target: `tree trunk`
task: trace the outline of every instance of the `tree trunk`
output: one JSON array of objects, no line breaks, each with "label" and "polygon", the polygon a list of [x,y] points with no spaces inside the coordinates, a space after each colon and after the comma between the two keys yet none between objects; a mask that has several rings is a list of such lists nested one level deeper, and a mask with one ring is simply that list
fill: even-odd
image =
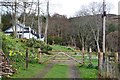
[{"label": "tree trunk", "polygon": [[74,38],[74,48],[77,48],[76,43]]},{"label": "tree trunk", "polygon": [[58,24],[58,34],[57,32],[59,38],[60,36],[60,26]]},{"label": "tree trunk", "polygon": [[82,64],[84,64],[84,47],[82,47]]},{"label": "tree trunk", "polygon": [[98,40],[95,42],[97,43],[97,47],[98,53],[100,53],[100,49]]},{"label": "tree trunk", "polygon": [[17,10],[17,2],[15,0],[15,8],[14,21],[14,31],[15,29],[14,33],[14,37],[17,38],[17,30],[16,26],[17,22],[17,15],[16,10],[17,12],[16,8]]},{"label": "tree trunk", "polygon": [[71,45],[75,47],[73,48],[76,48],[76,44],[75,39],[74,37],[71,37],[71,43],[72,41]]}]

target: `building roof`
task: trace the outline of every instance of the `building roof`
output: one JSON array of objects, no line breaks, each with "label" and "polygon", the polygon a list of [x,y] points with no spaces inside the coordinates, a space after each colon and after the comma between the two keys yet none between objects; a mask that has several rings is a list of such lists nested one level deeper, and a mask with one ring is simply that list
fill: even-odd
[{"label": "building roof", "polygon": [[[17,24],[15,25],[25,29],[26,31],[27,29],[26,28],[28,27],[25,28],[23,24]],[[3,32],[7,32],[6,31],[11,29],[12,26],[10,26]]]}]

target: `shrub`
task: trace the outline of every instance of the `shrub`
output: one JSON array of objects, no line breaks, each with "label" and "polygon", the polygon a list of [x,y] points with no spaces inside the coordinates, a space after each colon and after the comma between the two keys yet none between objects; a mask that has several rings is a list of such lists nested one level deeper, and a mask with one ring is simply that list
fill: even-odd
[{"label": "shrub", "polygon": [[35,39],[33,38],[29,39],[28,38],[26,45],[29,47],[33,47],[35,43]]},{"label": "shrub", "polygon": [[20,50],[24,50],[25,49],[25,45],[21,43],[19,39],[13,39],[15,38],[8,36],[4,35],[2,36],[3,40],[2,44],[3,46],[2,45],[3,52],[7,54],[9,51],[10,50],[17,50],[15,51]]},{"label": "shrub", "polygon": [[10,60],[11,60],[15,62],[23,62],[25,57],[25,54],[22,52],[18,51],[14,51],[10,50],[9,52],[9,56]]},{"label": "shrub", "polygon": [[51,49],[53,48],[48,45],[43,45],[40,47],[42,51],[42,53],[45,53],[50,54],[47,52],[53,50]]},{"label": "shrub", "polygon": [[37,40],[36,41],[33,37],[31,40],[30,38],[27,42],[27,45],[28,47],[39,48],[41,49],[43,53],[48,53],[48,51],[52,50],[52,46],[51,48],[50,46],[45,44],[44,42]]},{"label": "shrub", "polygon": [[74,49],[70,47],[67,47],[68,50],[74,51]]},{"label": "shrub", "polygon": [[52,36],[48,36],[48,42],[51,46],[52,45],[54,41],[54,44],[61,44],[63,41],[64,40],[60,37]]},{"label": "shrub", "polygon": [[86,67],[89,68],[94,68],[93,64],[90,64]]},{"label": "shrub", "polygon": [[54,37],[54,40],[55,44],[61,44],[63,40],[61,37]]},{"label": "shrub", "polygon": [[48,36],[47,40],[48,42],[48,44],[52,45],[52,44],[54,40],[55,39],[51,36]]},{"label": "shrub", "polygon": [[[20,39],[9,36],[7,36],[0,32],[0,40],[3,40],[1,41],[3,46],[2,47],[3,52],[4,52],[9,59],[11,64],[16,68],[18,69],[21,65],[21,67],[23,66],[24,68],[25,59],[26,48],[29,48],[29,53],[28,51],[29,55],[29,61],[30,63],[34,63],[38,62],[37,55],[38,54],[32,54],[34,53],[38,53],[38,49],[36,48],[41,48],[43,52],[48,53],[49,50],[53,50],[52,49],[48,44],[47,46],[44,42],[37,40],[33,39],[35,38],[29,39]],[[18,64],[19,62],[19,66]]]},{"label": "shrub", "polygon": [[27,43],[27,39],[23,38],[19,40],[23,43]]}]

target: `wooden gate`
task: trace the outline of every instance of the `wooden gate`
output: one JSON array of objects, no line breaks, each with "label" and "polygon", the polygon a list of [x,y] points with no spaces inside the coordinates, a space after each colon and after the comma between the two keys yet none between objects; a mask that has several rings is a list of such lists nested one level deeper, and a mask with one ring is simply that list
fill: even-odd
[{"label": "wooden gate", "polygon": [[[48,59],[41,62],[41,63],[45,63],[51,60],[53,60],[53,59],[61,54],[76,62],[80,64],[81,64],[83,63],[79,60],[78,60],[72,56],[70,55],[66,52],[61,52],[55,51],[57,52],[54,51],[55,54],[49,57],[48,58]],[[54,52],[49,52],[52,53]],[[69,53],[70,53],[70,52],[69,51]]]}]

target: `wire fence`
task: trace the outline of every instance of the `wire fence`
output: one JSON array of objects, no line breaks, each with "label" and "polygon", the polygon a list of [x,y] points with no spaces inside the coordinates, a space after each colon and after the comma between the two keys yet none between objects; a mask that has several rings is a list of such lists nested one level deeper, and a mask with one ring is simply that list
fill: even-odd
[{"label": "wire fence", "polygon": [[[107,78],[111,78],[120,79],[120,75],[118,74],[120,74],[118,66],[118,53],[110,53],[112,54],[108,53],[109,54],[105,55],[105,61],[102,61],[102,67],[99,74],[102,76],[100,77]],[[104,63],[103,64],[103,62],[104,62]]]}]

